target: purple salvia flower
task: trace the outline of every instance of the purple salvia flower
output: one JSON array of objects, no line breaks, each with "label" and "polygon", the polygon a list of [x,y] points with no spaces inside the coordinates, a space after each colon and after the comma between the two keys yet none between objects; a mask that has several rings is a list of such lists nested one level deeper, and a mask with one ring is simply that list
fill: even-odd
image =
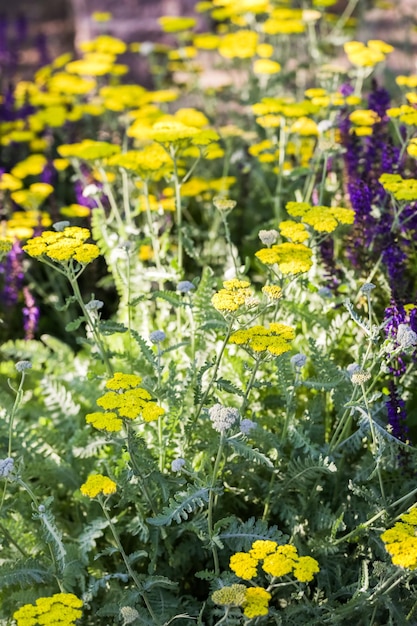
[{"label": "purple salvia flower", "polygon": [[24,285],[23,290],[23,294],[25,305],[22,310],[23,317],[24,323],[25,339],[30,340],[34,338],[37,329],[40,313],[38,306],[36,304],[35,300],[28,287]]},{"label": "purple salvia flower", "polygon": [[407,417],[404,400],[398,396],[398,392],[395,385],[394,381],[389,381],[388,385],[389,391],[389,395],[386,401],[388,424],[390,425],[392,434],[398,439],[404,442],[408,440],[408,430],[406,422]]},{"label": "purple salvia flower", "polygon": [[1,271],[4,275],[4,283],[2,296],[3,302],[6,306],[12,306],[17,303],[23,282],[24,275],[22,267],[22,258],[23,254],[19,242],[15,242],[2,265]]}]

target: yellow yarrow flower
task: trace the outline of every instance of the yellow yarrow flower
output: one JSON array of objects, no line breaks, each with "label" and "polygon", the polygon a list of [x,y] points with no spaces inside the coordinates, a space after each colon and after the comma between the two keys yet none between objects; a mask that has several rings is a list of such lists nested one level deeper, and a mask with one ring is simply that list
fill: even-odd
[{"label": "yellow yarrow flower", "polygon": [[102,12],[96,11],[92,13],[91,17],[95,22],[104,23],[110,21],[113,17],[111,12]]},{"label": "yellow yarrow flower", "polygon": [[401,515],[400,520],[392,528],[385,531],[381,536],[381,538],[385,545],[387,552],[391,555],[393,564],[408,569],[413,570],[417,569],[417,509],[415,508],[408,513]]},{"label": "yellow yarrow flower", "polygon": [[105,413],[101,412],[97,412],[91,413],[86,415],[86,422],[90,424],[99,430],[104,430],[108,432],[118,432],[122,430],[123,425],[123,421],[118,417],[116,413],[110,411]]},{"label": "yellow yarrow flower", "polygon": [[278,356],[290,350],[291,346],[290,342],[295,338],[295,332],[292,327],[279,323],[271,323],[269,328],[260,325],[256,325],[250,328],[239,330],[232,334],[229,340],[231,344],[243,345],[257,353],[260,352],[267,352],[275,356]]},{"label": "yellow yarrow flower", "polygon": [[249,554],[242,552],[238,552],[231,556],[229,566],[230,564],[230,568],[236,575],[245,580],[250,580],[257,575],[257,570],[258,560],[254,558]]},{"label": "yellow yarrow flower", "polygon": [[382,121],[381,120],[378,114],[374,111],[370,109],[359,109],[352,112],[349,116],[349,120],[356,125],[361,126],[371,126],[378,122]]},{"label": "yellow yarrow flower", "polygon": [[250,283],[246,281],[242,281],[235,279],[223,282],[224,288],[212,296],[212,304],[218,311],[225,312],[232,312],[236,311],[245,304],[246,300],[252,296],[251,290],[249,289]]},{"label": "yellow yarrow flower", "polygon": [[121,146],[105,142],[86,139],[81,142],[70,144],[61,144],[57,150],[60,155],[65,158],[75,158],[89,161],[90,160],[98,160],[110,157],[121,152]]},{"label": "yellow yarrow flower", "polygon": [[255,253],[255,256],[261,260],[264,264],[269,265],[277,264],[282,274],[297,274],[307,272],[312,266],[312,250],[303,244],[287,243],[273,245],[269,248],[263,249]]},{"label": "yellow yarrow flower", "polygon": [[164,414],[165,410],[153,401],[150,393],[139,386],[142,380],[140,376],[133,374],[128,374],[116,372],[112,378],[108,380],[105,386],[110,390],[97,399],[97,405],[107,412],[101,413],[93,413],[86,416],[87,422],[92,424],[96,428],[110,432],[121,431],[123,424],[123,418],[130,419],[135,419],[140,416],[146,422],[154,421]]},{"label": "yellow yarrow flower", "polygon": [[243,606],[244,610],[244,614],[247,618],[251,619],[268,614],[268,609],[269,601],[272,597],[270,593],[261,587],[251,587],[247,589]]},{"label": "yellow yarrow flower", "polygon": [[89,476],[87,480],[80,488],[82,494],[89,497],[93,499],[99,495],[104,495],[108,496],[116,493],[117,487],[116,483],[109,478],[100,474],[95,474]]},{"label": "yellow yarrow flower", "polygon": [[296,548],[290,545],[286,545],[282,546],[279,546],[275,552],[266,556],[263,561],[262,568],[265,572],[275,577],[280,577],[291,573],[295,566],[298,556]]},{"label": "yellow yarrow flower", "polygon": [[16,620],[16,626],[40,626],[60,624],[62,626],[73,626],[77,620],[81,618],[83,602],[76,595],[69,593],[57,593],[50,597],[44,597],[38,598],[34,604],[28,604],[24,605],[13,614],[13,619]]},{"label": "yellow yarrow flower", "polygon": [[221,56],[228,59],[235,58],[252,58],[256,53],[256,49],[258,42],[258,34],[253,31],[242,29],[242,30],[224,35],[221,39],[219,45],[218,50]]},{"label": "yellow yarrow flower", "polygon": [[167,33],[174,33],[186,30],[192,29],[196,24],[196,19],[192,17],[163,16],[157,19],[163,31]]},{"label": "yellow yarrow flower", "polygon": [[292,220],[286,220],[279,223],[279,230],[281,234],[285,237],[291,240],[295,243],[302,243],[309,238],[309,234],[304,225],[300,223],[296,222]]},{"label": "yellow yarrow flower", "polygon": [[265,558],[269,554],[273,552],[277,549],[278,545],[275,541],[267,540],[256,540],[252,545],[251,550],[250,548],[249,554],[254,558],[259,560]]},{"label": "yellow yarrow flower", "polygon": [[39,236],[28,240],[27,244],[21,248],[33,257],[41,257],[44,255],[50,259],[61,263],[65,263],[74,260],[84,265],[89,263],[99,256],[100,252],[97,245],[84,243],[90,236],[90,232],[88,229],[76,227],[67,227],[62,231],[57,232],[49,231],[45,231]]},{"label": "yellow yarrow flower", "polygon": [[255,74],[264,75],[270,75],[278,73],[281,71],[281,65],[277,62],[266,58],[262,58],[264,59],[259,59],[254,61],[253,66],[253,70]]},{"label": "yellow yarrow flower", "polygon": [[282,296],[282,290],[279,286],[273,285],[264,285],[266,286],[262,287],[262,292],[266,294],[268,298],[269,298],[274,301],[279,300]]},{"label": "yellow yarrow flower", "polygon": [[234,584],[230,586],[225,586],[220,589],[215,590],[212,594],[211,598],[214,603],[221,606],[242,606],[245,600],[247,589],[245,585],[239,584]]},{"label": "yellow yarrow flower", "polygon": [[301,582],[309,582],[313,580],[314,574],[319,572],[320,570],[318,563],[315,559],[309,556],[303,556],[298,558],[297,564],[294,566],[293,574],[296,579]]}]

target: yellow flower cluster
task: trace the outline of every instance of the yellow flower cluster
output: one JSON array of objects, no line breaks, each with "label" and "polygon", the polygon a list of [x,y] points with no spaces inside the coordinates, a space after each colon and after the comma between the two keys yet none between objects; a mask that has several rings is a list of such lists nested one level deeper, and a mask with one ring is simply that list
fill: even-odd
[{"label": "yellow flower cluster", "polygon": [[404,179],[398,174],[393,174],[385,173],[380,176],[379,181],[386,191],[392,194],[395,199],[399,201],[404,201],[408,202],[417,200],[417,179]]},{"label": "yellow flower cluster", "polygon": [[340,207],[312,206],[307,203],[299,202],[288,202],[286,206],[287,212],[293,217],[300,217],[303,222],[311,227],[318,232],[332,233],[339,224],[353,224],[355,215],[354,210]]},{"label": "yellow flower cluster", "polygon": [[[408,147],[407,148],[407,153],[411,156],[415,158],[417,158],[417,138],[412,138],[409,143]],[[417,124],[417,111],[415,111],[416,115],[416,126]]]},{"label": "yellow flower cluster", "polygon": [[74,625],[76,620],[82,617],[82,613],[81,608],[83,604],[82,600],[70,593],[57,593],[50,597],[41,597],[33,604],[25,604],[12,615],[16,622],[16,626],[55,626],[59,624],[63,626],[70,626]]},{"label": "yellow flower cluster", "polygon": [[133,172],[142,179],[152,178],[159,180],[163,177],[167,177],[173,170],[173,161],[164,148],[158,144],[151,144],[140,150],[132,150],[112,156],[108,161],[108,166],[115,166],[124,168]]},{"label": "yellow flower cluster", "polygon": [[249,282],[236,279],[233,279],[223,282],[223,288],[213,295],[212,300],[212,304],[218,311],[225,312],[232,312],[236,311],[241,307],[245,305],[245,303],[252,295]]},{"label": "yellow flower cluster", "polygon": [[227,34],[222,37],[219,44],[218,50],[221,56],[228,59],[237,58],[251,58],[255,55],[258,42],[258,34],[254,31],[242,29],[236,32]]},{"label": "yellow flower cluster", "polygon": [[232,334],[229,340],[231,344],[243,345],[257,353],[265,351],[275,356],[282,354],[290,350],[291,346],[290,342],[295,338],[295,332],[293,328],[284,324],[274,322],[270,324],[269,328],[259,325],[246,329],[239,330]]},{"label": "yellow flower cluster", "polygon": [[344,49],[350,62],[357,67],[373,67],[377,64],[385,60],[386,55],[395,50],[392,46],[380,40],[369,40],[366,46],[363,42],[355,41],[348,42],[344,44]]},{"label": "yellow flower cluster", "polygon": [[116,483],[112,480],[106,476],[99,474],[95,474],[89,476],[87,480],[80,488],[81,493],[85,496],[89,497],[93,499],[102,494],[108,496],[116,493],[117,487]]},{"label": "yellow flower cluster", "polygon": [[196,24],[196,19],[192,17],[163,16],[157,19],[163,31],[167,33],[174,33],[186,30],[192,29]]},{"label": "yellow flower cluster", "polygon": [[379,115],[374,111],[370,109],[357,109],[349,115],[349,119],[354,125],[351,129],[351,133],[360,136],[367,136],[372,134],[373,130],[373,126],[377,123],[381,121]]},{"label": "yellow flower cluster", "polygon": [[151,396],[148,391],[140,387],[141,377],[133,374],[126,374],[118,372],[105,385],[110,391],[98,398],[97,403],[106,412],[97,412],[91,413],[86,416],[86,421],[94,426],[95,428],[109,432],[119,432],[123,426],[123,418],[134,419],[141,415],[145,422],[150,422],[156,420],[164,413],[164,409],[152,401]]},{"label": "yellow flower cluster", "polygon": [[31,184],[28,189],[19,189],[11,193],[11,197],[15,203],[27,210],[37,210],[40,205],[53,193],[53,186],[47,183],[37,182]]},{"label": "yellow flower cluster", "polygon": [[266,34],[273,35],[282,34],[286,35],[299,34],[305,32],[305,25],[303,21],[303,11],[300,9],[296,9],[280,7],[274,9],[266,21],[262,25],[262,29]]},{"label": "yellow flower cluster", "polygon": [[44,231],[41,236],[35,237],[29,240],[23,248],[30,256],[37,258],[47,257],[49,259],[65,265],[73,260],[82,265],[88,264],[99,256],[99,249],[97,245],[93,244],[85,243],[90,236],[90,230],[74,226],[65,228],[61,231],[56,232],[52,231]]},{"label": "yellow flower cluster", "polygon": [[262,249],[255,253],[256,257],[263,263],[267,265],[272,265],[277,264],[281,273],[285,275],[290,274],[297,274],[309,271],[312,265],[312,250],[303,244],[287,243],[276,244],[268,248]]},{"label": "yellow flower cluster", "polygon": [[276,542],[268,540],[258,540],[253,543],[249,552],[239,552],[233,555],[230,559],[230,567],[238,577],[248,580],[252,580],[257,574],[257,567],[261,562],[261,568],[265,573],[269,574],[273,577],[280,577],[292,573],[297,580],[301,582],[308,582],[312,580],[315,573],[320,572],[318,563],[314,558],[307,556],[299,556],[295,547],[289,544],[285,545],[278,545]]},{"label": "yellow flower cluster", "polygon": [[48,227],[53,223],[47,212],[36,210],[27,210],[25,211],[15,211],[7,222],[5,228],[5,237],[12,240],[16,239],[27,239],[33,236],[34,230],[40,226],[44,227]]},{"label": "yellow flower cluster", "polygon": [[243,608],[245,616],[250,619],[260,616],[267,615],[268,611],[268,603],[272,596],[270,593],[261,587],[252,587],[248,588],[243,585],[238,584],[234,584],[214,591],[212,595],[212,599],[215,604],[222,606],[234,606]]},{"label": "yellow flower cluster", "polygon": [[[402,124],[413,126],[417,126],[417,112],[415,108],[409,104],[407,105],[404,104],[398,107],[394,107],[387,109],[387,114],[390,119],[397,119]],[[412,156],[416,156],[414,153],[414,155],[410,153]]]},{"label": "yellow flower cluster", "polygon": [[73,158],[90,161],[104,159],[116,154],[120,153],[121,149],[120,146],[106,142],[86,139],[81,142],[70,144],[63,144],[58,147],[58,152],[62,157],[69,158]]},{"label": "yellow flower cluster", "polygon": [[245,585],[238,584],[234,584],[230,586],[225,586],[221,588],[214,591],[211,597],[214,603],[221,606],[240,606],[244,603],[247,589]]},{"label": "yellow flower cluster", "polygon": [[296,222],[292,220],[286,220],[279,223],[279,230],[282,235],[290,240],[295,243],[302,243],[309,238],[309,234],[304,225],[300,223]]},{"label": "yellow flower cluster", "polygon": [[270,300],[275,301],[279,300],[282,296],[282,290],[279,286],[273,285],[264,285],[266,286],[262,287],[262,291]]},{"label": "yellow flower cluster", "polygon": [[391,555],[393,564],[412,570],[417,569],[417,508],[413,508],[410,512],[400,516],[400,521],[395,524],[393,528],[387,530],[380,536],[385,545],[387,552]]}]

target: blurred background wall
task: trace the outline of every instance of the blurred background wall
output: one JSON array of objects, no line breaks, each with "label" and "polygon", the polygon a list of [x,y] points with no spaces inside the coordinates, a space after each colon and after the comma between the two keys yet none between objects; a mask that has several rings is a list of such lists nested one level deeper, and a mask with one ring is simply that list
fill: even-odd
[{"label": "blurred background wall", "polygon": [[[128,42],[160,41],[162,37],[161,31],[157,18],[162,15],[192,15],[194,6],[197,0],[0,0],[0,77],[3,84],[10,78],[31,78],[35,70],[63,53],[77,51],[80,42],[88,40],[105,31]],[[90,17],[96,12],[111,12],[113,17],[110,23],[101,25]],[[138,57],[136,69],[134,59],[132,71],[136,78],[141,65]],[[133,60],[128,59],[129,66]]]},{"label": "blurred background wall", "polygon": [[[103,26],[94,21],[91,16],[95,11],[112,13],[113,19],[104,28],[111,34],[128,42],[161,41],[163,37],[157,19],[160,15],[191,15],[197,0],[0,0],[0,83],[4,86],[10,80],[33,77],[33,71],[65,52],[77,51],[79,43],[90,39],[103,31]],[[358,0],[363,7],[369,9],[366,20],[359,24],[357,38],[364,41],[373,38],[383,39],[394,45],[397,51],[390,59],[390,64],[398,72],[416,72],[417,32],[417,0],[395,0],[385,2],[385,10],[378,9],[378,0]],[[131,69],[127,79],[146,82],[146,62],[138,56],[131,55],[122,61],[127,63]],[[349,0],[340,0],[332,10],[342,13]],[[209,24],[200,23],[201,28],[210,28]]]}]

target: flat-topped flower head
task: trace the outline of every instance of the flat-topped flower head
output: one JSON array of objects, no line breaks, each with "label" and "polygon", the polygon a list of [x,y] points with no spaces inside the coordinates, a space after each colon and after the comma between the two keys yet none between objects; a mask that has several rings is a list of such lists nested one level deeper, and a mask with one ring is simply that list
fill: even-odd
[{"label": "flat-topped flower head", "polygon": [[121,152],[121,149],[119,145],[113,144],[106,142],[86,139],[81,142],[70,144],[63,144],[57,148],[59,155],[66,158],[74,158],[88,161],[92,161],[104,159]]},{"label": "flat-topped flower head", "polygon": [[247,589],[245,585],[239,584],[234,584],[230,586],[225,586],[221,588],[214,591],[211,597],[214,603],[220,606],[242,606],[245,600]]},{"label": "flat-topped flower head", "polygon": [[292,274],[296,274],[308,272],[312,266],[312,250],[303,244],[299,244],[286,242],[281,244],[274,245],[270,248],[266,248],[258,251],[254,254],[261,262],[267,265],[273,265],[277,264],[280,271],[283,275]]},{"label": "flat-topped flower head", "polygon": [[249,587],[246,592],[245,601],[243,605],[244,610],[244,614],[247,618],[252,619],[263,616],[268,614],[269,601],[273,596],[266,590],[261,587]]},{"label": "flat-topped flower head", "polygon": [[223,282],[223,289],[220,289],[212,298],[212,304],[219,312],[234,312],[245,305],[247,299],[251,297],[252,293],[250,289],[250,283],[247,281],[236,279],[232,279]]},{"label": "flat-topped flower head", "polygon": [[106,392],[97,399],[97,405],[105,411],[86,414],[86,421],[99,430],[103,430],[109,432],[117,432],[121,431],[126,420],[132,420],[142,416],[143,422],[148,422],[155,421],[165,413],[164,409],[154,402],[150,393],[145,389],[139,386],[142,380],[139,375],[116,372],[112,378],[108,380],[105,386],[110,390]]},{"label": "flat-topped flower head", "polygon": [[291,350],[291,342],[295,337],[295,332],[293,328],[284,324],[278,323],[271,323],[269,328],[259,325],[246,329],[239,330],[232,334],[229,341],[232,344],[242,345],[256,353],[266,352],[272,355],[277,356]]},{"label": "flat-topped flower head", "polygon": [[189,30],[193,28],[196,24],[196,20],[194,17],[178,16],[163,16],[157,19],[163,31],[167,33],[174,33]]},{"label": "flat-topped flower head", "polygon": [[16,626],[55,626],[59,624],[61,626],[75,626],[76,622],[82,617],[82,611],[83,601],[71,593],[57,593],[52,596],[38,598],[34,604],[26,604],[19,608],[13,615],[13,619],[16,620]]},{"label": "flat-topped flower head", "polygon": [[417,509],[413,508],[407,513],[401,515],[400,520],[391,528],[385,531],[381,536],[383,542],[387,551],[391,556],[393,564],[406,569],[413,570],[417,569]]},{"label": "flat-topped flower head", "polygon": [[64,227],[63,229],[55,232],[51,231],[44,231],[40,236],[29,239],[26,245],[22,249],[27,252],[30,256],[41,259],[45,257],[50,260],[65,264],[73,260],[82,265],[86,265],[98,257],[100,253],[98,246],[95,244],[85,243],[90,236],[90,232],[87,228],[73,227]]},{"label": "flat-topped flower head", "polygon": [[116,493],[117,487],[116,483],[108,477],[100,474],[95,474],[89,476],[87,480],[80,488],[82,494],[93,499],[100,495],[108,496]]},{"label": "flat-topped flower head", "polygon": [[238,422],[239,418],[239,413],[238,409],[229,407],[225,407],[219,403],[217,403],[209,409],[209,414],[211,422],[214,429],[222,434],[224,434]]}]

